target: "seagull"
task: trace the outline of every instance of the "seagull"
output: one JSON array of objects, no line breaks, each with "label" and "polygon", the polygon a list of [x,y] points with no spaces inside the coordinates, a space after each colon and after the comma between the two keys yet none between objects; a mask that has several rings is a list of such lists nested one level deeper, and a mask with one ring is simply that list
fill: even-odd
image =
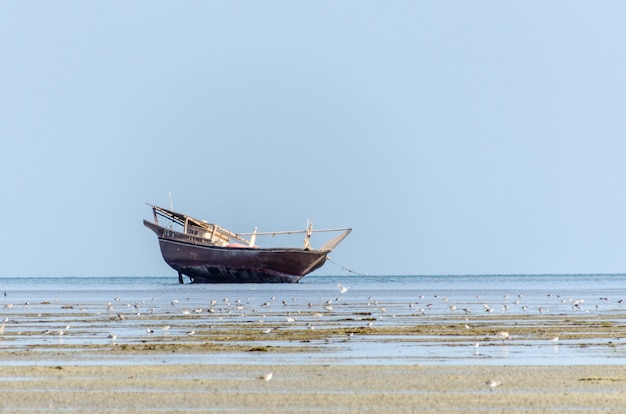
[{"label": "seagull", "polygon": [[480,343],[479,342],[475,342],[473,345],[474,349],[474,355],[480,355],[480,353],[478,349],[480,347]]},{"label": "seagull", "polygon": [[550,342],[557,343],[559,341],[559,337],[557,336],[556,336],[552,338],[551,337]]},{"label": "seagull", "polygon": [[116,339],[116,335],[114,334],[109,334],[108,337],[109,339],[114,340]]},{"label": "seagull", "polygon": [[502,332],[498,332],[497,336],[501,338],[503,342],[510,337],[509,332],[505,331],[500,331]]},{"label": "seagull", "polygon": [[342,295],[348,291],[349,289],[350,288],[342,285],[343,284],[338,283],[338,288],[341,295]]},{"label": "seagull", "polygon": [[272,379],[273,375],[272,371],[259,377],[259,379],[266,381],[270,381]]},{"label": "seagull", "polygon": [[492,393],[494,389],[495,388],[500,385],[501,385],[501,382],[492,379],[485,382],[486,385],[490,390]]}]

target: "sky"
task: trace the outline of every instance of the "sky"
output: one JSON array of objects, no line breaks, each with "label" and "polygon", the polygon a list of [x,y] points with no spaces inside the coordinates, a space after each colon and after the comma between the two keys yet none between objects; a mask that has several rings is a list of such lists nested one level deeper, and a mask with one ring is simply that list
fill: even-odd
[{"label": "sky", "polygon": [[626,45],[626,3],[620,1],[442,2],[396,1],[89,1],[22,2],[0,1],[0,167],[1,201],[0,276],[175,276],[160,256],[156,236],[141,223],[152,216],[148,203],[169,207],[171,192],[174,209],[238,232],[303,229],[310,218],[316,228],[350,227],[354,230],[331,254],[332,260],[315,274],[349,275],[343,268],[369,275],[588,273],[626,273]]}]

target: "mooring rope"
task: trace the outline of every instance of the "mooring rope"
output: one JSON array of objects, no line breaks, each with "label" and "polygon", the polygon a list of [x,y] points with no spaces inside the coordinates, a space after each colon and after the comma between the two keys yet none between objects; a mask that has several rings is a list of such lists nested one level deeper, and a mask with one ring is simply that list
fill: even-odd
[{"label": "mooring rope", "polygon": [[328,256],[327,255],[327,260],[331,262],[337,266],[343,271],[346,271],[353,274],[361,276],[367,276],[367,274],[362,273],[354,271],[339,264],[333,260]]}]

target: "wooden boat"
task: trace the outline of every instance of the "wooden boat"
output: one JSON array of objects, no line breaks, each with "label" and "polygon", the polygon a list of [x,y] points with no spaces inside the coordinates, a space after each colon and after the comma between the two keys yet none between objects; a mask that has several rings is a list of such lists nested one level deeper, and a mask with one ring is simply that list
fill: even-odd
[{"label": "wooden boat", "polygon": [[[296,283],[303,277],[324,265],[330,252],[351,232],[351,228],[313,230],[310,223],[305,230],[269,232],[233,233],[217,225],[208,223],[177,212],[148,204],[152,207],[154,220],[150,221],[144,220],[144,225],[156,233],[163,258],[168,265],[178,272],[179,282],[183,284],[183,275],[189,277],[192,283]],[[257,236],[297,234],[305,234],[303,248],[287,247],[260,247],[255,244]],[[318,249],[313,248],[310,243],[312,233],[335,232],[341,233],[329,240]]]}]

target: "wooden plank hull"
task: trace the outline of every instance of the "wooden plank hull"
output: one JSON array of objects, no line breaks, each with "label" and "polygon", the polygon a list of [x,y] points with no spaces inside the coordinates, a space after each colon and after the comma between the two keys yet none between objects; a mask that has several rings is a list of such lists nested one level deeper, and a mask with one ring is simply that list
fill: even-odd
[{"label": "wooden plank hull", "polygon": [[297,283],[301,278],[322,266],[326,260],[328,251],[312,251],[301,249],[279,248],[261,248],[202,246],[159,237],[159,243],[162,255],[167,264],[180,273],[187,276],[195,283]]},{"label": "wooden plank hull", "polygon": [[[179,273],[179,282],[183,283],[182,275],[186,275],[195,283],[296,283],[303,277],[324,265],[328,255],[350,232],[351,228],[314,230],[309,222],[308,229],[301,231],[257,232],[240,234],[233,233],[219,226],[173,211],[152,205],[154,222],[144,220],[144,225],[157,235],[162,255],[166,263]],[[284,247],[260,247],[255,244],[256,236],[290,235],[299,233],[306,235],[302,248]],[[310,242],[311,235],[315,232],[342,232],[337,236],[325,242],[320,249],[312,249]],[[249,240],[243,236],[250,236]]]}]

